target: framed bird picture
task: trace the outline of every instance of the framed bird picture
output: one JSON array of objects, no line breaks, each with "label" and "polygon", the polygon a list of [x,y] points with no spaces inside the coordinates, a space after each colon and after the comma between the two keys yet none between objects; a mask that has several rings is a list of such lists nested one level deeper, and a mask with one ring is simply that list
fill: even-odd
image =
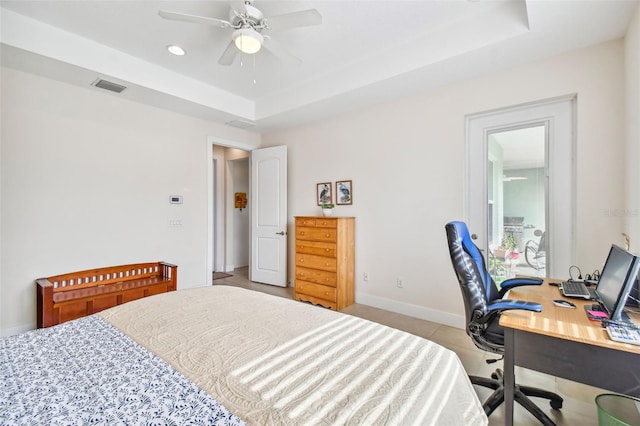
[{"label": "framed bird picture", "polygon": [[352,180],[345,180],[343,181],[336,181],[336,204],[341,205],[352,205]]},{"label": "framed bird picture", "polygon": [[324,183],[319,183],[315,186],[317,186],[317,205],[320,206],[328,204],[332,204],[332,186],[331,182],[326,182]]}]

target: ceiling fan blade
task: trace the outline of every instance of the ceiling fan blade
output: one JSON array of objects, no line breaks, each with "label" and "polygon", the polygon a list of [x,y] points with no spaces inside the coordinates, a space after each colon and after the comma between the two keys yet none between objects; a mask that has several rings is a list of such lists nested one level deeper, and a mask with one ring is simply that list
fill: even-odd
[{"label": "ceiling fan blade", "polygon": [[232,64],[239,52],[235,45],[233,39],[227,46],[225,50],[219,59],[218,64],[227,66]]},{"label": "ceiling fan blade", "polygon": [[159,14],[162,18],[172,20],[183,21],[185,22],[202,24],[214,26],[222,28],[227,28],[232,26],[230,22],[221,19],[198,16],[185,14],[181,13],[162,10],[159,10]]},{"label": "ceiling fan blade", "polygon": [[273,16],[263,19],[269,29],[277,30],[298,27],[318,25],[322,23],[322,17],[316,9],[310,9],[301,11],[278,15]]},{"label": "ceiling fan blade", "polygon": [[263,45],[263,48],[269,51],[277,57],[278,59],[291,65],[300,65],[303,61],[290,53],[279,44],[269,37],[265,37]]}]

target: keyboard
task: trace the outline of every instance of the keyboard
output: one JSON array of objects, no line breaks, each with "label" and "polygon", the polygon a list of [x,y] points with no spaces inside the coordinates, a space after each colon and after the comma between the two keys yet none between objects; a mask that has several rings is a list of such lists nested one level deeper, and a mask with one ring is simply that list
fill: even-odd
[{"label": "keyboard", "polygon": [[610,339],[616,341],[624,343],[628,343],[636,345],[640,345],[640,329],[635,326],[628,326],[615,322],[609,322],[606,328],[608,334]]},{"label": "keyboard", "polygon": [[561,293],[566,297],[582,298],[587,299],[591,299],[591,294],[586,286],[583,282],[570,281],[566,281],[561,283],[559,287]]}]

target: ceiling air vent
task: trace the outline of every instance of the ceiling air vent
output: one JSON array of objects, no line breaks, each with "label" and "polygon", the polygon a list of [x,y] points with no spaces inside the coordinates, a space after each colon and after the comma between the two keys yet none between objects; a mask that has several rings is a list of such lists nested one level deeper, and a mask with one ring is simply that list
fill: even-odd
[{"label": "ceiling air vent", "polygon": [[238,128],[242,129],[246,129],[254,126],[256,124],[255,123],[239,119],[234,120],[224,123],[227,125]]},{"label": "ceiling air vent", "polygon": [[99,78],[91,84],[96,87],[97,87],[114,92],[119,93],[126,89],[126,87],[119,84],[115,83],[102,79]]}]

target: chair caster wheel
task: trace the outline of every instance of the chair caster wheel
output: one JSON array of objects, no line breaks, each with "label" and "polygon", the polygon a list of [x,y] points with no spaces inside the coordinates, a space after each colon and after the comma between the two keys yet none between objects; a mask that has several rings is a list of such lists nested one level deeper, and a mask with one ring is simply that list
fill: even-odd
[{"label": "chair caster wheel", "polygon": [[551,400],[550,403],[551,408],[557,410],[561,409],[563,405],[563,401],[561,400]]},{"label": "chair caster wheel", "polygon": [[498,376],[495,372],[491,374],[491,378],[495,380],[498,380],[499,378]]}]

